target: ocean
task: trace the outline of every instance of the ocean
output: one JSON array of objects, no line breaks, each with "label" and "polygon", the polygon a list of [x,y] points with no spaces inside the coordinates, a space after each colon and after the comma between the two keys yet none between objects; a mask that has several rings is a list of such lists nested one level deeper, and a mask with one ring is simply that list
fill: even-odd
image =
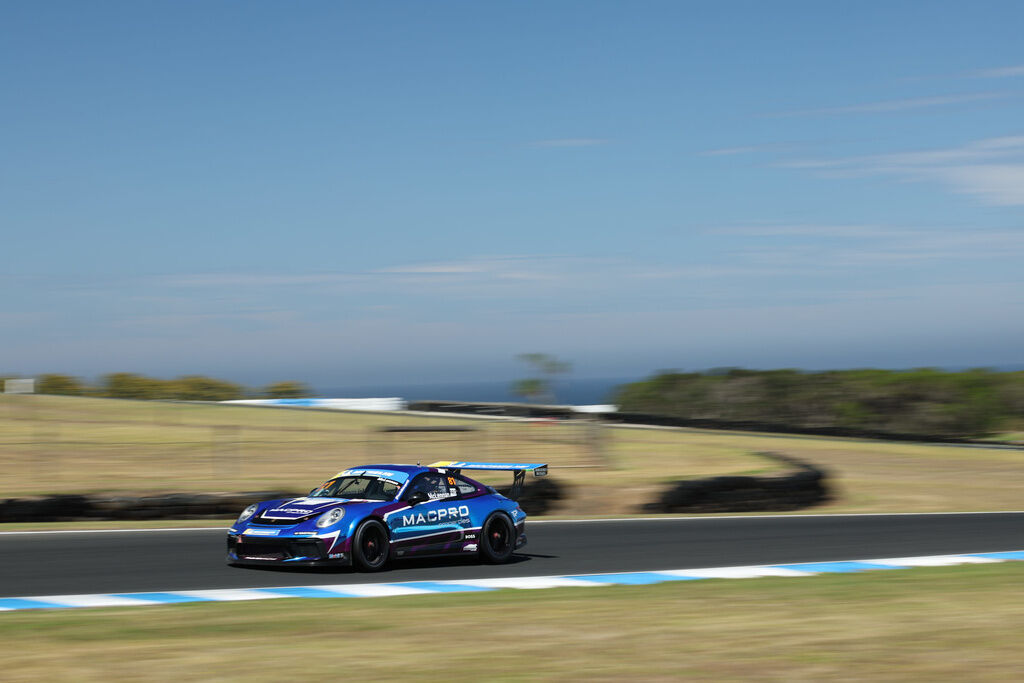
[{"label": "ocean", "polygon": [[[407,401],[430,400],[477,402],[525,402],[523,398],[510,393],[514,380],[460,383],[395,384],[365,385],[315,388],[318,395],[324,398],[356,398],[399,397]],[[588,378],[557,378],[553,383],[556,404],[585,405],[612,403],[612,394],[617,386],[650,378],[652,373],[644,377]],[[993,366],[996,371],[1024,371],[1024,365],[1018,364]],[[970,369],[966,366],[941,368],[948,371],[961,371]]]},{"label": "ocean", "polygon": [[[407,401],[430,400],[477,402],[524,402],[524,398],[511,394],[511,387],[515,380],[462,383],[399,384],[388,384],[361,386],[317,388],[317,395],[326,398],[350,398],[399,397]],[[585,379],[557,378],[552,384],[555,402],[559,404],[586,405],[608,403],[615,388],[623,384],[637,381],[641,378],[589,378]]]}]

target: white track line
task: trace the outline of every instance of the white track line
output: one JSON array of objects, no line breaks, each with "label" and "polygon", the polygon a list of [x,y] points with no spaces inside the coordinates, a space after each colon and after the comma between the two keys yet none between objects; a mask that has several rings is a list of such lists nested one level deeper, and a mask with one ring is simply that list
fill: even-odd
[{"label": "white track line", "polygon": [[[833,573],[857,573],[872,570],[1014,561],[1024,561],[1024,550],[997,553],[891,558],[868,560],[834,561],[774,565],[722,567],[554,576],[537,576],[394,583],[317,585],[290,587],[221,589],[153,592],[145,593],[61,595],[0,598],[0,611],[94,607],[120,607],[171,604],[185,602],[217,602],[259,600],[282,598],[321,598],[335,595],[340,598],[363,598],[453,593],[484,589],[532,589],[634,585],[696,579],[736,579],[770,577],[805,577]],[[1008,557],[990,557],[994,554]]]},{"label": "white track line", "polygon": [[[1015,515],[1024,514],[1024,510],[1010,510],[1006,511],[915,512],[871,513],[837,513],[833,514],[821,513],[812,514],[768,515],[718,515],[608,518],[553,520],[545,519],[528,519],[528,525],[551,524],[574,524],[616,522],[666,522],[708,520],[766,519],[846,518],[877,517],[984,515]],[[214,531],[226,531],[229,527],[188,527],[184,528],[118,529],[47,530],[0,531],[0,536],[13,535],[69,534],[98,533],[147,533]]]}]

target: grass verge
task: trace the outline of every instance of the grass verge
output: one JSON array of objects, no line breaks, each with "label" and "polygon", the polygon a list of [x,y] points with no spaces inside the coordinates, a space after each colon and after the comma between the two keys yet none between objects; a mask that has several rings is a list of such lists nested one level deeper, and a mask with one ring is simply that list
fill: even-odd
[{"label": "grass verge", "polygon": [[[430,462],[449,459],[549,462],[552,476],[576,489],[568,513],[606,514],[611,489],[618,512],[633,511],[675,477],[778,471],[778,464],[741,450],[725,449],[713,453],[685,451],[675,433],[634,430],[614,434],[590,422],[512,421],[409,414],[381,414],[47,396],[0,396],[0,497],[56,493],[207,491],[308,490],[343,468],[376,462]],[[386,434],[379,431],[384,426],[469,427],[472,431],[458,432]],[[477,477],[486,483],[510,483],[508,473]]]},{"label": "grass verge", "polygon": [[648,586],[557,589],[374,599],[292,600],[0,614],[0,635],[5,645],[0,661],[5,680],[146,681],[270,681],[300,675],[384,680],[675,680],[686,678],[713,680],[1012,680],[1020,677],[1019,636],[1024,629],[1024,602],[1007,598],[1018,593],[1022,564],[1008,563],[962,567],[895,570],[801,578],[685,581]]},{"label": "grass verge", "polygon": [[[0,498],[46,493],[185,491],[307,490],[343,467],[374,462],[426,462],[452,458],[503,461],[549,461],[553,478],[571,487],[571,498],[551,513],[575,516],[616,516],[635,513],[674,480],[718,475],[779,473],[779,465],[753,454],[775,450],[827,468],[834,498],[811,512],[926,512],[1020,510],[1020,490],[1024,489],[1024,452],[933,445],[682,429],[597,428],[588,423],[516,422],[400,414],[368,414],[43,396],[0,396]],[[383,435],[378,428],[393,425],[473,426],[472,432]]]}]

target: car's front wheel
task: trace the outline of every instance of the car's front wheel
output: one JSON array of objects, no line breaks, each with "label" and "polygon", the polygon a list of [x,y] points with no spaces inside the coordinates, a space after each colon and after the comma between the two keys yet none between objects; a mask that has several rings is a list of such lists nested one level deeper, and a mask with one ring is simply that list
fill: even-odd
[{"label": "car's front wheel", "polygon": [[375,520],[367,520],[358,527],[352,541],[352,555],[355,566],[362,571],[376,571],[380,569],[386,564],[389,554],[389,542],[387,532],[383,524]]},{"label": "car's front wheel", "polygon": [[515,544],[515,530],[510,519],[503,513],[493,513],[484,523],[481,532],[480,554],[485,561],[496,564],[508,562],[512,556]]}]

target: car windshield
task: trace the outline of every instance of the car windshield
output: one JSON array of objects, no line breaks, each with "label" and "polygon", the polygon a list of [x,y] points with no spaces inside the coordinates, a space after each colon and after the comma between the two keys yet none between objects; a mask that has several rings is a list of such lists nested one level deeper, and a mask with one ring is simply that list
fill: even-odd
[{"label": "car windshield", "polygon": [[389,501],[394,499],[400,487],[396,482],[381,478],[365,476],[343,476],[328,481],[311,493],[310,497],[344,498]]}]

